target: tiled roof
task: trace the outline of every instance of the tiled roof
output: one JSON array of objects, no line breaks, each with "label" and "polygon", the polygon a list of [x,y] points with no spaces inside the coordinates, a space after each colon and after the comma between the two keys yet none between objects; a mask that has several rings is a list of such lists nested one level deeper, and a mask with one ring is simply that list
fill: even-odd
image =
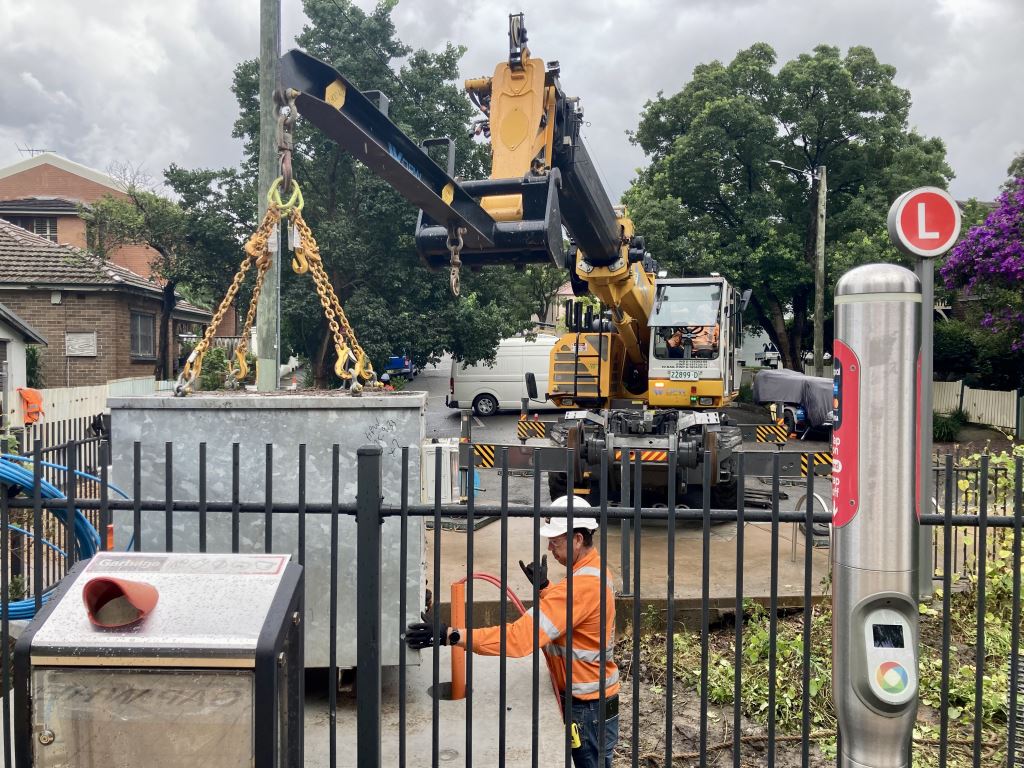
[{"label": "tiled roof", "polygon": [[0,180],[43,165],[48,165],[89,180],[119,192],[123,192],[125,187],[109,175],[70,160],[54,153],[48,151],[25,159],[6,167],[0,168]]},{"label": "tiled roof", "polygon": [[39,214],[52,213],[77,215],[79,202],[71,199],[56,197],[47,197],[38,196],[13,200],[0,200],[0,218],[5,214]]},{"label": "tiled roof", "polygon": [[[0,288],[10,286],[50,288],[61,287],[117,287],[161,296],[162,292],[160,286],[128,269],[101,259],[87,252],[69,245],[55,243],[0,219]],[[209,311],[181,300],[176,306],[184,311],[209,315]]]}]

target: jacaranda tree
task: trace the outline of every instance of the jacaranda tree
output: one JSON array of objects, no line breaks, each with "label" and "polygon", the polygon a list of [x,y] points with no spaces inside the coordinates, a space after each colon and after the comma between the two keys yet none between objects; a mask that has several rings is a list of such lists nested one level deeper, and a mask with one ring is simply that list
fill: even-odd
[{"label": "jacaranda tree", "polygon": [[980,299],[985,307],[980,324],[994,333],[1010,336],[1012,351],[1024,351],[1024,178],[1017,177],[1001,195],[995,208],[981,225],[971,228],[967,234],[954,248],[940,272],[948,288],[964,290]]}]

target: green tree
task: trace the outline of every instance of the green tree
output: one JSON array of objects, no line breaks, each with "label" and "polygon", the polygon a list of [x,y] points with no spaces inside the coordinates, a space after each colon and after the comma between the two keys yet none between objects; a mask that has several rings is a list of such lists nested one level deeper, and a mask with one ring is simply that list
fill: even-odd
[{"label": "green tree", "polygon": [[529,265],[522,270],[521,277],[522,287],[518,295],[523,297],[527,304],[528,311],[537,316],[539,322],[543,322],[557,299],[557,292],[568,280],[566,269],[545,265]]},{"label": "green tree", "polygon": [[1024,178],[1024,151],[1020,151],[1014,158],[1008,168],[1007,173],[1008,178],[1002,187],[1004,191],[1010,190],[1013,184],[1015,179]]},{"label": "green tree", "polygon": [[[650,250],[673,274],[720,272],[742,287],[753,287],[752,320],[762,325],[782,354],[786,367],[797,367],[810,334],[813,291],[816,191],[805,178],[821,164],[828,168],[826,243],[827,287],[847,268],[873,260],[900,261],[885,233],[885,218],[889,204],[902,191],[923,184],[945,187],[952,175],[941,140],[923,137],[907,127],[910,93],[894,84],[895,68],[879,62],[869,47],[851,47],[844,57],[837,48],[821,45],[776,69],[776,53],[765,43],[740,51],[728,65],[717,61],[695,67],[692,78],[677,94],[648,101],[633,139],[651,159],[625,196],[633,217]],[[767,165],[774,158],[798,170],[794,173]]]},{"label": "green tree", "polygon": [[[295,128],[294,176],[305,193],[304,215],[318,242],[328,276],[365,350],[379,366],[392,351],[407,350],[419,365],[437,360],[445,350],[468,362],[492,357],[499,340],[529,326],[533,306],[507,298],[517,293],[525,278],[508,268],[489,269],[477,274],[463,269],[462,298],[451,297],[446,272],[429,272],[419,261],[412,243],[417,213],[384,181],[345,153],[316,128],[300,119]],[[304,0],[304,10],[309,21],[296,40],[301,48],[333,65],[362,90],[376,89],[389,94],[391,120],[416,141],[439,135],[455,139],[457,174],[479,179],[484,173],[485,148],[472,142],[468,126],[473,108],[458,84],[458,63],[465,50],[450,44],[437,53],[411,50],[397,38],[390,15],[395,3],[387,0],[367,14],[346,0]],[[284,346],[311,359],[318,385],[331,381],[334,349],[310,277],[293,273],[282,269],[282,336]],[[240,109],[233,135],[242,138],[245,150],[244,173],[255,178],[258,147],[258,74],[255,60],[237,66],[233,85]]]}]

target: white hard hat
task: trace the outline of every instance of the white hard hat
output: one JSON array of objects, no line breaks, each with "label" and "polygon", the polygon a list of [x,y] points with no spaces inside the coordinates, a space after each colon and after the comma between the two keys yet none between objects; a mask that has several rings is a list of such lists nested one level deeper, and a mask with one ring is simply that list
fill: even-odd
[{"label": "white hard hat", "polygon": [[[548,538],[559,536],[567,533],[567,519],[563,517],[547,517],[539,531],[541,536]],[[573,516],[573,529],[581,528],[596,530],[599,526],[598,520],[591,517],[579,517]],[[574,495],[573,500],[574,513],[577,509],[590,509],[591,505],[584,499]],[[552,501],[551,508],[566,508],[568,504],[568,496],[562,496]]]}]

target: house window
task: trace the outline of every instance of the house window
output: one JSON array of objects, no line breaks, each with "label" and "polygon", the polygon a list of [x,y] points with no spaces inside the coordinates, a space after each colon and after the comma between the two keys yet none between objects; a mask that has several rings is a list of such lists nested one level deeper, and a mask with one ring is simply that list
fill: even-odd
[{"label": "house window", "polygon": [[155,332],[155,315],[137,312],[131,312],[131,356],[142,358],[155,358],[155,348],[154,344]]},{"label": "house window", "polygon": [[57,217],[53,216],[47,217],[15,216],[6,217],[10,223],[32,232],[37,235],[48,239],[54,242],[58,241],[57,228]]}]

